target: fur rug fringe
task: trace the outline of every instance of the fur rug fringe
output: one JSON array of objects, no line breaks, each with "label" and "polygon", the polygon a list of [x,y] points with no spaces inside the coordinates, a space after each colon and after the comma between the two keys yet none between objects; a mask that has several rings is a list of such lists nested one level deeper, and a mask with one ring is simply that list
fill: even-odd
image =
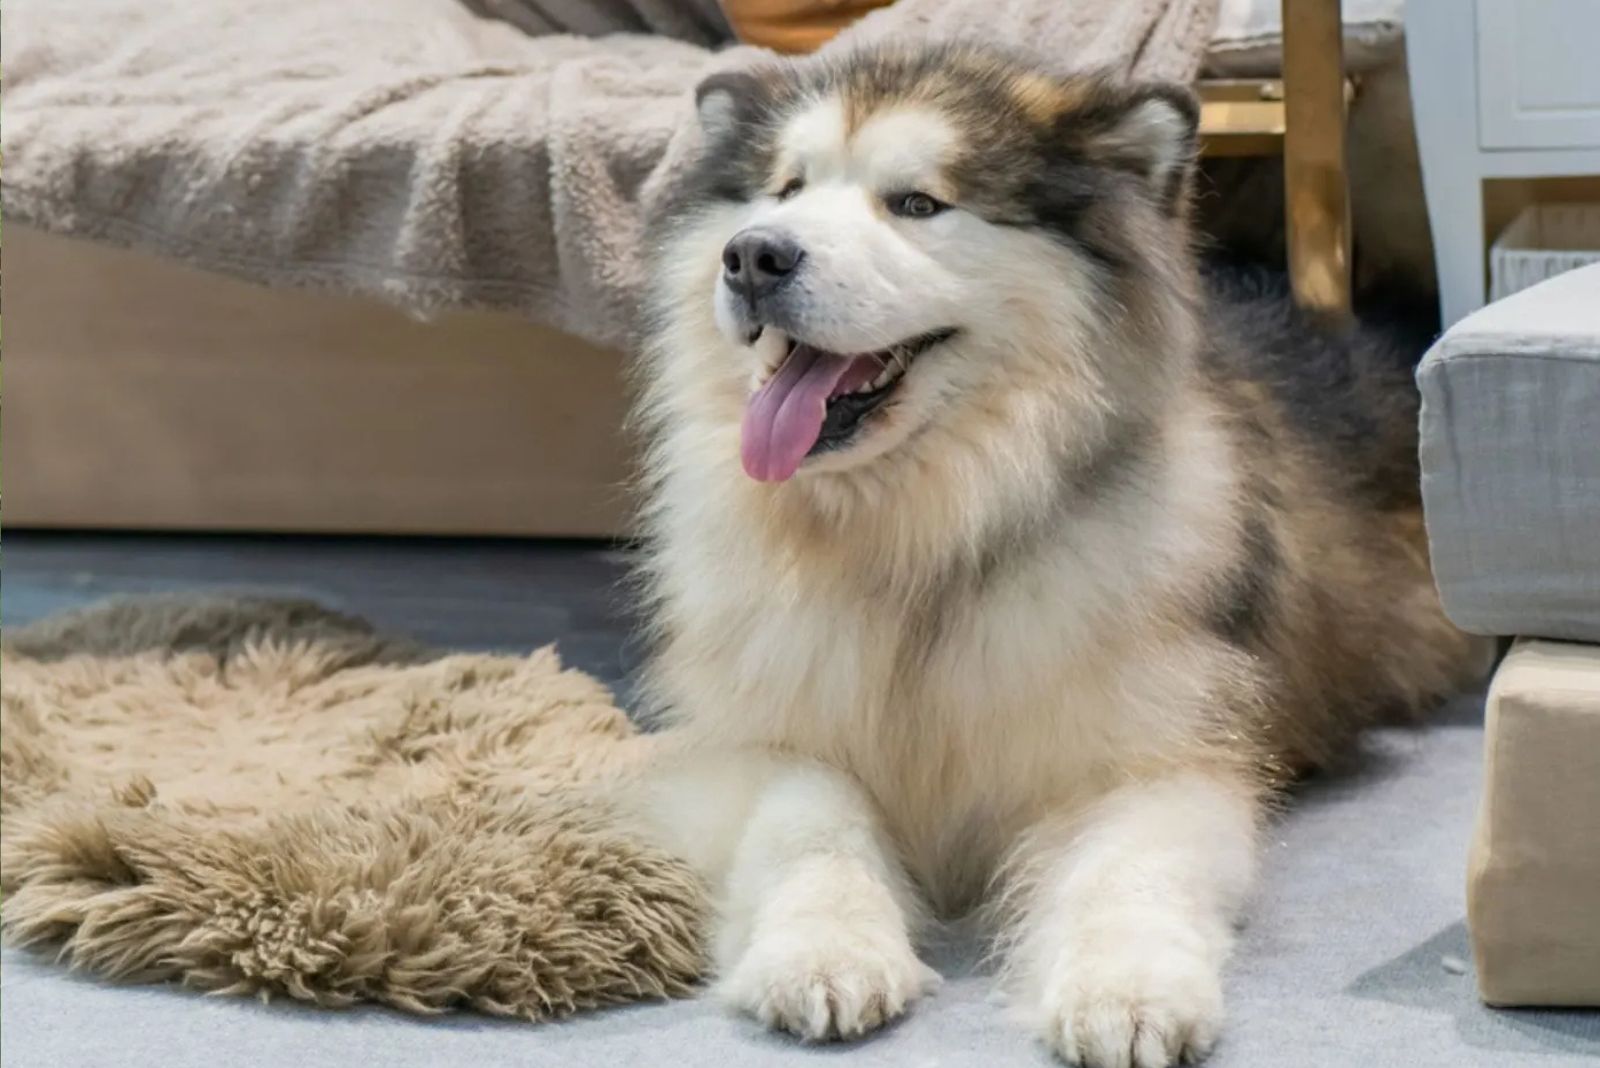
[{"label": "fur rug fringe", "polygon": [[9,944],[54,951],[66,964],[109,979],[175,982],[218,993],[286,996],[328,1007],[373,1001],[418,1014],[462,1009],[537,1021],[604,1004],[686,994],[701,975],[706,891],[686,865],[634,838],[604,800],[606,782],[646,759],[652,740],[636,733],[601,683],[562,666],[550,648],[528,656],[438,655],[306,602],[244,597],[157,597],[113,602],[6,634],[0,654],[4,684],[0,713],[0,870],[5,893],[0,928]]}]

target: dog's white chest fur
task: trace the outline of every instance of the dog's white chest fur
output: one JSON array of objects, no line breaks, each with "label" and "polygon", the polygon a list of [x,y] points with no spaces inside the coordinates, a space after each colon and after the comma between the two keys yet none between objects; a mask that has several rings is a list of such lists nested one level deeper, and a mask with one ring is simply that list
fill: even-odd
[{"label": "dog's white chest fur", "polygon": [[[1087,573],[1068,548],[1048,545],[980,582],[961,582],[916,604],[832,587],[785,586],[777,570],[760,598],[738,595],[737,567],[724,558],[721,573],[689,579],[698,589],[726,591],[698,601],[696,630],[725,636],[716,645],[699,644],[697,658],[677,661],[683,691],[716,696],[687,710],[689,730],[717,743],[759,745],[814,758],[855,776],[873,797],[912,870],[943,906],[959,905],[979,891],[1015,834],[1042,814],[1104,790],[1107,775],[1188,735],[1183,712],[1194,701],[1172,685],[1185,674],[1160,671],[1161,649],[1137,646],[1114,621],[1114,606],[1133,596],[1134,576]],[[1151,722],[1148,713],[1158,708],[1176,712],[1168,722]]]}]

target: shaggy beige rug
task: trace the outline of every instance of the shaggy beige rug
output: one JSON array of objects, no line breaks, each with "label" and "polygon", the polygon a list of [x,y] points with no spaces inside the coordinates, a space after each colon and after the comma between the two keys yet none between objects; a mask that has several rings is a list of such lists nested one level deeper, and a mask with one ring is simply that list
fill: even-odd
[{"label": "shaggy beige rug", "polygon": [[111,979],[180,982],[210,991],[287,996],[331,1007],[371,1000],[421,1014],[467,1008],[537,1020],[604,1003],[685,994],[700,974],[704,890],[683,864],[629,837],[602,800],[605,782],[637,766],[651,748],[592,677],[563,668],[550,648],[527,656],[439,655],[308,603],[268,599],[168,597],[118,601],[6,634],[0,657],[0,869],[4,892],[0,926],[11,944],[54,950],[69,965]]}]

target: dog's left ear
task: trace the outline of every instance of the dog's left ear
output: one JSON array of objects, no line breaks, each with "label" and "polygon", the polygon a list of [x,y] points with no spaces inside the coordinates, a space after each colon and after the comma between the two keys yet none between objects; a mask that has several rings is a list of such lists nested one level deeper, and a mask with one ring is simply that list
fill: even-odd
[{"label": "dog's left ear", "polygon": [[1145,179],[1155,200],[1169,214],[1180,208],[1197,152],[1199,109],[1197,98],[1186,89],[1173,84],[1151,83],[1125,90],[1121,100],[1104,117],[1091,138],[1092,152],[1099,162],[1133,172]]}]

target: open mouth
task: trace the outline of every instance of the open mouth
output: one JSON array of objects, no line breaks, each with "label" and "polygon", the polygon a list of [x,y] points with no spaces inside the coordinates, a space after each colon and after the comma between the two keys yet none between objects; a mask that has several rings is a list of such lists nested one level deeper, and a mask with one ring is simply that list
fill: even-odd
[{"label": "open mouth", "polygon": [[747,475],[762,481],[782,481],[791,477],[807,457],[842,447],[854,437],[864,422],[893,396],[915,358],[954,335],[953,327],[924,333],[873,353],[836,354],[791,338],[784,359],[748,401],[742,427],[741,455]]}]

